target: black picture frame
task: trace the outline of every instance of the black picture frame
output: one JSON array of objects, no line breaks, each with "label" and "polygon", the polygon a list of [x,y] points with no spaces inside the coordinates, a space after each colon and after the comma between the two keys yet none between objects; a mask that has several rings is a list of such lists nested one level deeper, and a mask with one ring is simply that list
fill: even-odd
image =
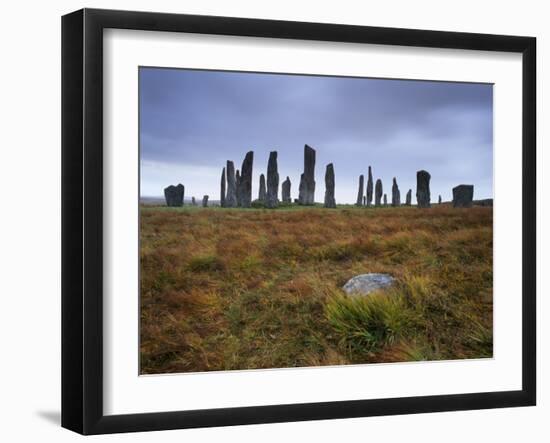
[{"label": "black picture frame", "polygon": [[[536,405],[536,76],[536,38],[525,37],[417,30],[206,16],[84,9],[63,16],[62,21],[62,426],[82,434],[95,434],[340,418],[525,406]],[[523,195],[522,218],[522,390],[493,392],[297,404],[289,404],[122,415],[103,415],[102,273],[103,259],[102,197],[103,123],[103,30],[108,28],[310,40],[506,52],[522,54],[523,79],[522,116],[522,191]]]}]

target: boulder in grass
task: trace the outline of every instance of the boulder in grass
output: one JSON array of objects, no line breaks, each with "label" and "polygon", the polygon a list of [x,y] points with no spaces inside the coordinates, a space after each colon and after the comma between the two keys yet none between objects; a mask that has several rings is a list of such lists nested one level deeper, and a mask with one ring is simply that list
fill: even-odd
[{"label": "boulder in grass", "polygon": [[375,273],[369,273],[365,274],[361,274],[353,277],[343,286],[343,290],[349,295],[352,296],[356,295],[363,296],[380,289],[383,289],[391,286],[395,283],[396,279],[389,274]]}]

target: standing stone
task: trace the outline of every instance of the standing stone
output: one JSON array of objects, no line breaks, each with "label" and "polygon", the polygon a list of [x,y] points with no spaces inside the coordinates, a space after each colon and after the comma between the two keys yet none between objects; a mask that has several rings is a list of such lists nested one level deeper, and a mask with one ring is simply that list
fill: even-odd
[{"label": "standing stone", "polygon": [[364,198],[363,199],[364,185],[364,176],[361,174],[359,177],[359,186],[357,198],[356,202],[356,206],[362,206]]},{"label": "standing stone", "polygon": [[264,202],[266,201],[266,183],[264,174],[261,174],[260,176],[259,195],[258,197],[259,201]]},{"label": "standing stone", "polygon": [[383,190],[382,183],[380,179],[377,179],[375,186],[375,205],[380,207]]},{"label": "standing stone", "polygon": [[438,200],[438,204],[441,204],[442,203],[442,199],[441,195],[439,195]]},{"label": "standing stone", "polygon": [[334,195],[335,187],[335,183],[334,168],[332,162],[326,166],[325,180],[325,184],[326,188],[325,194],[324,207],[327,208],[336,208],[335,196]]},{"label": "standing stone", "polygon": [[393,179],[392,192],[392,206],[397,207],[401,205],[400,195],[400,191],[397,184],[395,176]]},{"label": "standing stone", "polygon": [[363,206],[367,205],[366,204],[366,196],[363,196]]},{"label": "standing stone", "polygon": [[241,191],[242,191],[241,186],[241,178],[239,170],[236,170],[235,181],[236,179],[236,205],[237,207],[241,207],[242,196]]},{"label": "standing stone", "polygon": [[164,189],[164,193],[167,206],[172,207],[179,207],[183,206],[184,196],[184,187],[181,183],[176,186],[170,185]]},{"label": "standing stone", "polygon": [[240,187],[241,189],[240,194],[241,202],[241,206],[247,208],[251,206],[252,196],[252,180],[253,158],[253,151],[248,151],[243,161],[241,169]]},{"label": "standing stone", "polygon": [[412,191],[413,190],[409,189],[406,195],[406,203],[404,203],[408,206],[411,206],[412,198]]},{"label": "standing stone", "polygon": [[387,194],[385,193],[384,192],[383,199],[384,206],[387,206]]},{"label": "standing stone", "polygon": [[291,203],[291,182],[288,176],[287,176],[286,180],[282,183],[282,201],[285,203]]},{"label": "standing stone", "polygon": [[208,205],[208,201],[209,197],[208,195],[204,195],[202,201],[202,205],[203,207],[207,207]]},{"label": "standing stone", "polygon": [[277,160],[277,151],[272,151],[269,156],[267,172],[267,183],[266,204],[268,208],[274,208],[278,206],[278,194],[279,178]]},{"label": "standing stone", "polygon": [[315,182],[314,172],[315,168],[316,151],[306,144],[304,148],[304,171],[301,175],[299,190],[299,204],[304,205],[310,205],[314,204]]},{"label": "standing stone", "polygon": [[474,185],[462,185],[457,186],[453,188],[453,207],[471,207],[473,203]]},{"label": "standing stone", "polygon": [[[225,207],[226,187],[225,166],[222,170],[221,180],[220,187],[220,205],[221,207]],[[194,196],[193,199],[194,201]]]},{"label": "standing stone", "polygon": [[421,170],[417,172],[417,191],[416,189],[417,207],[420,208],[427,208],[431,207],[430,200],[430,190],[429,186],[431,177],[429,173],[425,170]]},{"label": "standing stone", "polygon": [[371,166],[369,166],[368,169],[368,177],[366,191],[366,205],[369,206],[372,204],[373,198],[373,180]]},{"label": "standing stone", "polygon": [[192,200],[191,202],[192,206],[196,206],[196,200],[194,196],[193,195]]},{"label": "standing stone", "polygon": [[232,161],[227,161],[226,169],[227,183],[227,194],[225,200],[225,206],[231,208],[236,207],[237,202],[236,197],[236,180],[235,176],[234,165]]}]

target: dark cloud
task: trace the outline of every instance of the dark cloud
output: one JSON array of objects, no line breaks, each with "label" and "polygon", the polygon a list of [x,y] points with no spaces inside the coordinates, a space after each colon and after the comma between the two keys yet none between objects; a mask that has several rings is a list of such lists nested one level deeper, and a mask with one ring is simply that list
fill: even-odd
[{"label": "dark cloud", "polygon": [[[481,84],[310,76],[262,74],[147,68],[140,70],[140,124],[141,158],[148,166],[142,168],[142,194],[161,193],[162,165],[173,171],[179,165],[187,171],[191,168],[209,168],[220,171],[227,159],[233,159],[239,166],[246,151],[252,149],[256,152],[254,176],[265,171],[269,150],[278,150],[281,176],[289,175],[296,186],[301,170],[303,144],[307,143],[315,147],[318,155],[317,179],[321,186],[316,199],[321,200],[324,186],[321,182],[326,162],[334,162],[336,172],[337,196],[342,202],[353,202],[357,175],[366,172],[368,165],[372,165],[376,177],[381,177],[389,188],[392,176],[397,177],[403,188],[414,187],[415,170],[423,168],[432,174],[433,192],[449,199],[452,186],[463,182],[476,184],[476,197],[492,197],[492,85]],[[199,183],[205,190],[196,193],[214,193],[217,183],[207,184]]]}]

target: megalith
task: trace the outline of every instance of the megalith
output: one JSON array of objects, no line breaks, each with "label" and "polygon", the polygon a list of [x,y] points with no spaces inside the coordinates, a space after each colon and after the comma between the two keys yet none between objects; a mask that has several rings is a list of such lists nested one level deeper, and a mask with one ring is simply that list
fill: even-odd
[{"label": "megalith", "polygon": [[473,204],[474,185],[466,185],[462,184],[453,188],[453,207],[471,207]]},{"label": "megalith", "polygon": [[325,181],[325,186],[326,188],[325,193],[324,208],[336,208],[335,195],[335,183],[334,168],[332,162],[326,166]]},{"label": "megalith", "polygon": [[232,161],[227,161],[226,169],[227,187],[227,192],[225,200],[225,206],[230,208],[235,207],[237,203],[236,196],[236,181],[235,174],[234,165]]},{"label": "megalith", "polygon": [[287,176],[286,180],[282,183],[282,201],[285,203],[291,203],[291,182],[288,176]]},{"label": "megalith", "polygon": [[364,191],[364,175],[361,174],[359,177],[359,185],[357,198],[356,202],[356,206],[362,206],[364,198],[363,199]]},{"label": "megalith", "polygon": [[406,195],[406,200],[405,204],[408,206],[411,206],[412,200],[412,189],[409,189]]},{"label": "megalith", "polygon": [[397,207],[401,205],[400,195],[400,191],[396,181],[396,180],[395,176],[393,179],[392,190],[392,201],[391,203],[393,207]]},{"label": "megalith", "polygon": [[267,183],[266,204],[268,208],[274,208],[278,206],[278,194],[279,178],[277,160],[277,151],[272,151],[269,156],[267,172]]},{"label": "megalith", "polygon": [[249,151],[245,156],[241,167],[240,188],[240,206],[246,208],[251,206],[252,196],[252,181],[253,159],[253,151]]},{"label": "megalith", "polygon": [[236,170],[235,178],[236,186],[236,205],[237,207],[241,207],[242,196],[241,181],[240,171]]},{"label": "megalith", "polygon": [[259,191],[258,200],[265,203],[266,199],[266,186],[265,175],[261,173],[260,178],[259,187]]},{"label": "megalith", "polygon": [[427,208],[431,207],[430,200],[430,181],[431,177],[429,173],[425,170],[417,171],[417,188],[416,193],[417,203],[417,207],[422,208]]},{"label": "megalith", "polygon": [[316,157],[316,151],[306,144],[304,148],[304,171],[301,177],[299,187],[299,204],[304,205],[310,205],[314,204],[315,182],[314,174]]},{"label": "megalith", "polygon": [[373,183],[372,170],[370,165],[368,168],[368,177],[366,189],[366,204],[367,206],[371,206],[373,199]]},{"label": "megalith", "polygon": [[183,206],[184,196],[184,187],[181,183],[176,186],[170,185],[164,189],[164,193],[167,206],[172,207],[179,207]]},{"label": "megalith", "polygon": [[202,205],[203,207],[207,207],[208,205],[208,201],[209,197],[208,195],[204,195],[202,201]]},{"label": "megalith", "polygon": [[375,205],[380,207],[383,190],[382,183],[380,179],[377,179],[375,186]]},{"label": "megalith", "polygon": [[[225,166],[222,170],[221,180],[220,185],[220,205],[221,207],[225,207],[226,189],[226,188],[226,187]],[[194,201],[194,196],[193,199]]]}]

